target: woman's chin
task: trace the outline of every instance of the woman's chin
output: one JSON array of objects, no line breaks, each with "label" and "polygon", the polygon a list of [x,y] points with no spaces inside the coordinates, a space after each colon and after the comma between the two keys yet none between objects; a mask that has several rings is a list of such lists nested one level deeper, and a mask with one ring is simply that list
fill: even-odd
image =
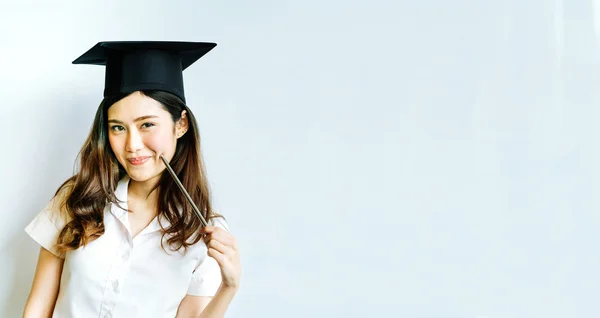
[{"label": "woman's chin", "polygon": [[145,171],[141,169],[137,169],[133,168],[135,169],[128,169],[127,173],[132,180],[138,182],[145,182],[150,180],[156,177],[155,171],[149,171],[147,170]]}]

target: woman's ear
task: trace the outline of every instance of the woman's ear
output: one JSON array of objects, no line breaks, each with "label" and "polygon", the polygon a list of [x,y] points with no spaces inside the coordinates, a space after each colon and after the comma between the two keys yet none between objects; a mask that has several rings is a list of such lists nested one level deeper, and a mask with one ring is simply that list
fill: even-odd
[{"label": "woman's ear", "polygon": [[181,116],[181,117],[176,124],[176,132],[177,138],[183,136],[188,129],[189,122],[188,121],[187,114],[186,110],[183,110]]}]

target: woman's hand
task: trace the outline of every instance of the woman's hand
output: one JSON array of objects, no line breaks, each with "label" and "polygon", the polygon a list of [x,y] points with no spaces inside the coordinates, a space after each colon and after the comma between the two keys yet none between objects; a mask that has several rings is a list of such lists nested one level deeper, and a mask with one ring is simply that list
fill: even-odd
[{"label": "woman's hand", "polygon": [[222,278],[222,286],[236,289],[239,287],[241,276],[241,266],[237,241],[229,232],[221,228],[213,226],[206,226],[201,231],[201,233],[205,234],[204,239],[208,249],[208,255],[216,260],[220,267]]}]

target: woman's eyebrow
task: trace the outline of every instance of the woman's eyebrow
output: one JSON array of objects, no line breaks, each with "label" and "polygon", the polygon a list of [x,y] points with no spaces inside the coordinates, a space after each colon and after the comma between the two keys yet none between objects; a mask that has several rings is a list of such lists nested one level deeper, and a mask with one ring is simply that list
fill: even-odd
[{"label": "woman's eyebrow", "polygon": [[[147,116],[142,116],[135,119],[134,118],[134,122],[145,120],[151,118],[159,118],[158,116],[154,115],[145,115]],[[109,118],[108,123],[114,123],[123,124],[123,122],[119,120],[115,119],[110,119]]]}]

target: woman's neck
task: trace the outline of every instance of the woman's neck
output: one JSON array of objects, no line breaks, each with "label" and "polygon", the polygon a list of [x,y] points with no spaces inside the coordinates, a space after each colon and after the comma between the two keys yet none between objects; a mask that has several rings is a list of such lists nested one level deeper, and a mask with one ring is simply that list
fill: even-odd
[{"label": "woman's neck", "polygon": [[156,180],[151,179],[143,182],[139,182],[131,179],[128,187],[128,201],[135,201],[137,206],[144,206],[150,210],[154,211],[158,203],[158,188],[154,189],[159,179],[160,178],[156,178]]}]

